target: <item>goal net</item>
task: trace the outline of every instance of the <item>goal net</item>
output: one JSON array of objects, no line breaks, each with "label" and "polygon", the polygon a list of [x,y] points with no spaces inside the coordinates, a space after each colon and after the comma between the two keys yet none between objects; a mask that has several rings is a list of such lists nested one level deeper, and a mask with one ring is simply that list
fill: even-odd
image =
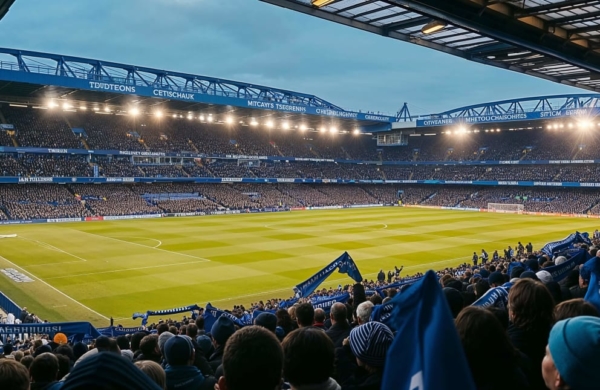
[{"label": "goal net", "polygon": [[524,210],[524,205],[522,204],[515,204],[495,203],[488,203],[488,212],[509,213],[522,213]]}]

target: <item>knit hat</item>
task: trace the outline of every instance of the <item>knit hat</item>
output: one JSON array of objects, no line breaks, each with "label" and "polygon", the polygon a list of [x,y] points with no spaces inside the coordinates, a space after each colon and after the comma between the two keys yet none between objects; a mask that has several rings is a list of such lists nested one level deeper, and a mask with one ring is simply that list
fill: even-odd
[{"label": "knit hat", "polygon": [[52,350],[50,346],[48,345],[43,345],[34,350],[33,356],[34,358],[42,354],[43,353],[52,352]]},{"label": "knit hat", "polygon": [[549,283],[549,282],[553,281],[552,275],[547,271],[543,270],[536,272],[536,275],[541,282],[545,284]]},{"label": "knit hat", "polygon": [[531,259],[526,261],[526,266],[530,271],[537,272],[539,269],[539,265],[538,261],[534,259]]},{"label": "knit hat", "polygon": [[274,333],[276,332],[277,322],[277,318],[274,314],[266,312],[263,312],[256,317],[254,321],[254,325],[257,325],[265,328],[270,331]]},{"label": "knit hat", "polygon": [[235,327],[233,321],[229,318],[223,315],[216,320],[211,329],[211,334],[213,338],[219,345],[224,346],[226,342],[229,338],[235,331]]},{"label": "knit hat", "polygon": [[66,335],[63,333],[56,333],[53,339],[54,343],[61,345],[62,344],[66,344],[68,343],[68,339]]},{"label": "knit hat", "polygon": [[524,268],[520,266],[515,266],[511,271],[510,275],[510,279],[519,278],[520,278],[523,272],[525,272],[525,270]]},{"label": "knit hat", "polygon": [[490,273],[487,269],[482,268],[479,272],[482,278],[488,278],[490,274]]},{"label": "knit hat", "polygon": [[88,351],[88,346],[81,342],[77,342],[73,347],[73,352],[75,359],[76,360],[77,360]]},{"label": "knit hat", "polygon": [[492,284],[501,285],[505,282],[503,274],[500,272],[496,271],[496,272],[491,273],[488,279],[489,284],[491,285]]},{"label": "knit hat", "polygon": [[102,352],[93,355],[83,360],[73,368],[64,383],[61,389],[66,390],[74,390],[92,388],[106,388],[140,390],[159,390],[160,388],[145,374],[126,358],[111,352]]},{"label": "knit hat", "polygon": [[600,318],[588,316],[580,316],[557,322],[552,329],[549,338],[548,346],[556,367],[561,376],[571,389],[582,390],[588,390],[597,389],[600,382],[600,370],[597,370],[597,363],[600,358]]},{"label": "knit hat", "polygon": [[567,261],[567,258],[564,256],[558,256],[555,260],[555,265],[559,265]]},{"label": "knit hat", "polygon": [[164,346],[165,344],[170,338],[176,336],[172,333],[167,331],[165,331],[158,336],[158,343],[159,349],[164,356]]},{"label": "knit hat", "polygon": [[393,341],[393,335],[390,329],[384,324],[377,322],[368,322],[351,330],[349,338],[349,344],[354,355],[363,362],[373,367],[383,367],[385,363],[385,358],[388,350]]},{"label": "knit hat", "polygon": [[536,280],[539,280],[535,272],[531,271],[526,271],[522,273],[520,277],[522,279],[528,278]]},{"label": "knit hat", "polygon": [[179,335],[171,337],[167,340],[164,346],[164,356],[168,364],[172,366],[182,366],[187,365],[188,361],[191,359],[194,352],[194,347],[191,340],[188,336],[183,336]]},{"label": "knit hat", "polygon": [[201,335],[196,338],[196,341],[198,345],[206,357],[211,355],[214,349],[212,342],[209,336],[203,335]]}]

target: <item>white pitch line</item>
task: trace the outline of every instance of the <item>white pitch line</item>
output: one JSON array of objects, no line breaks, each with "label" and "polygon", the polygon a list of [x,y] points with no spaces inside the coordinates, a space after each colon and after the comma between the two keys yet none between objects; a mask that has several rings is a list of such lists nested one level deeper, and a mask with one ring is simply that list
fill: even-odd
[{"label": "white pitch line", "polygon": [[76,230],[79,232],[94,236],[117,241],[145,248],[164,252],[182,256],[199,259],[205,262],[209,262],[212,260],[205,258],[191,255],[183,253],[175,252],[158,248],[159,247],[152,247],[116,238],[108,236],[101,235],[81,230]]},{"label": "white pitch line", "polygon": [[56,265],[71,264],[77,263],[78,264],[82,263],[82,261],[70,261],[68,262],[60,262],[48,263],[36,264],[25,266],[24,267],[24,268],[28,268],[42,266]]},{"label": "white pitch line", "polygon": [[45,242],[32,239],[23,236],[19,236],[17,237],[25,240],[34,242],[49,249],[64,253],[68,255],[79,259],[84,262],[88,261],[85,259],[70,253]]},{"label": "white pitch line", "polygon": [[75,274],[46,278],[46,280],[62,279],[74,277],[95,275],[102,274],[114,273],[130,271],[146,269],[159,268],[184,265],[193,264],[205,263],[207,261],[192,261],[190,262],[179,263],[163,264],[154,266],[134,267],[136,268],[118,269],[114,270],[102,271],[87,273]]},{"label": "white pitch line", "polygon": [[162,241],[156,239],[144,237],[130,237],[133,238],[137,238],[147,240],[151,240],[157,242],[159,243],[151,248],[157,248],[162,245]]},{"label": "white pitch line", "polygon": [[0,258],[10,264],[14,267],[19,269],[23,272],[28,274],[35,279],[36,279],[48,287],[67,298],[93,313],[97,315],[106,320],[110,319],[85,305],[63,292],[51,285],[35,275],[14,263],[2,256]]}]

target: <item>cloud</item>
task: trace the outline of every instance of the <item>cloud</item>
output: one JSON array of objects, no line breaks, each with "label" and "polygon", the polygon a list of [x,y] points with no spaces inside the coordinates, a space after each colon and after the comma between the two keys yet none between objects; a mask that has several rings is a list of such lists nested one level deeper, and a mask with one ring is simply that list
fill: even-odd
[{"label": "cloud", "polygon": [[442,111],[464,105],[513,97],[581,91],[576,89],[475,63],[414,45],[389,39],[263,3],[256,0],[52,0],[16,1],[0,24],[0,46],[78,56],[248,82],[313,94],[347,109],[394,113],[407,101],[412,112],[425,113]]}]

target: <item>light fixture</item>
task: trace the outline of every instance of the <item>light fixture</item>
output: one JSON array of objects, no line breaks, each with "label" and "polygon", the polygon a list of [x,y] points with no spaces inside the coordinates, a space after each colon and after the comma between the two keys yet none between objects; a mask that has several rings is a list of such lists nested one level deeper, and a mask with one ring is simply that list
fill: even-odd
[{"label": "light fixture", "polygon": [[232,124],[234,121],[232,117],[230,116],[229,115],[226,119],[226,121],[228,124]]},{"label": "light fixture", "polygon": [[210,114],[207,119],[208,122],[213,122],[213,119],[212,114]]},{"label": "light fixture", "polygon": [[301,124],[299,127],[300,131],[306,131],[307,128],[305,124]]},{"label": "light fixture", "polygon": [[270,128],[273,128],[274,126],[274,125],[273,121],[269,120],[266,122],[266,126]]},{"label": "light fixture", "polygon": [[155,116],[159,118],[161,118],[163,115],[162,111],[159,110],[155,112]]},{"label": "light fixture", "polygon": [[101,109],[98,107],[93,107],[94,112],[95,111],[99,111]]},{"label": "light fixture", "polygon": [[172,114],[173,118],[177,118],[177,114],[173,114],[173,116]]},{"label": "light fixture", "polygon": [[288,122],[284,122],[282,123],[282,127],[284,130],[288,130],[290,127]]},{"label": "light fixture", "polygon": [[59,107],[58,106],[58,104],[53,101],[51,101],[48,103],[48,107],[51,108]]},{"label": "light fixture", "polygon": [[67,102],[64,102],[62,106],[63,109],[67,110],[72,108],[71,104]]},{"label": "light fixture", "polygon": [[130,112],[131,115],[136,116],[139,114],[139,109],[136,107],[135,107],[131,109]]},{"label": "light fixture", "polygon": [[447,23],[437,20],[435,20],[425,25],[421,30],[422,33],[426,35],[434,33],[439,31],[443,29],[447,26]]},{"label": "light fixture", "polygon": [[326,132],[327,130],[323,125],[320,129],[321,132]]},{"label": "light fixture", "polygon": [[320,8],[328,5],[332,3],[337,0],[311,0],[311,4],[316,7]]},{"label": "light fixture", "polygon": [[110,108],[107,106],[105,106],[104,109],[105,112],[110,112]]},{"label": "light fixture", "polygon": [[259,123],[257,122],[255,118],[251,118],[251,120],[250,125],[253,126],[258,126]]},{"label": "light fixture", "polygon": [[188,114],[187,119],[189,120],[193,119],[193,116],[190,114]]},{"label": "light fixture", "polygon": [[204,115],[200,115],[199,118],[200,121],[205,121],[205,116]]},{"label": "light fixture", "polygon": [[79,109],[84,111],[87,110],[87,107],[83,105],[82,104],[79,108]]},{"label": "light fixture", "polygon": [[333,126],[330,128],[330,133],[332,133],[332,134],[337,132],[337,128]]},{"label": "light fixture", "polygon": [[359,135],[360,133],[360,131],[357,127],[356,130],[355,128],[353,132],[354,134],[355,135]]}]

